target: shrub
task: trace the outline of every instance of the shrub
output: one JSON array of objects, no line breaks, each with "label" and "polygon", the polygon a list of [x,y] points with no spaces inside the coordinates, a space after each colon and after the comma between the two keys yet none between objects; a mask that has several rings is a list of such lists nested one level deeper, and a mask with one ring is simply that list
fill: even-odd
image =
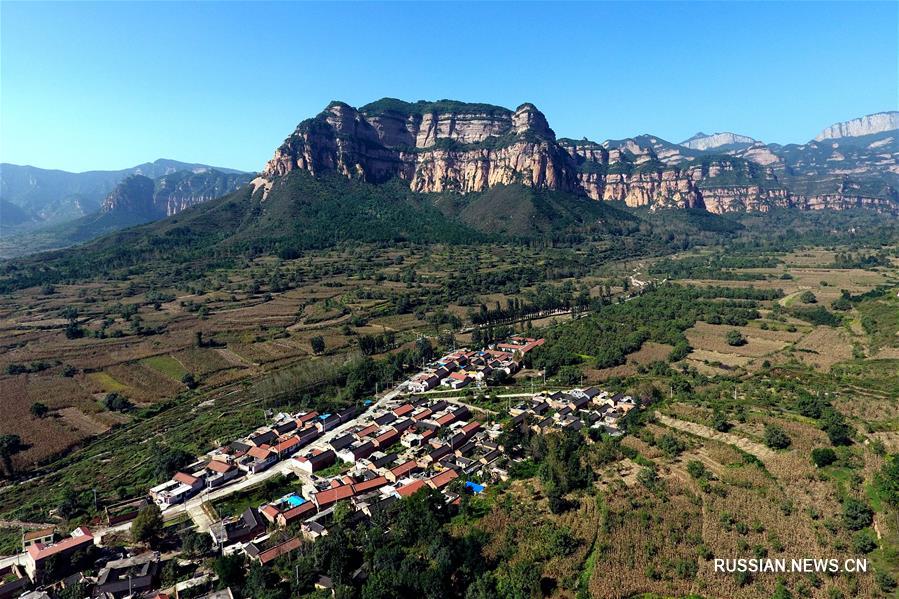
[{"label": "shrub", "polygon": [[125,397],[115,392],[113,392],[106,395],[102,401],[103,406],[108,410],[112,411],[125,412],[130,411],[135,406]]},{"label": "shrub", "polygon": [[812,450],[811,455],[812,462],[819,468],[827,466],[834,463],[837,459],[837,456],[833,449],[825,447],[823,448],[816,448]]},{"label": "shrub", "polygon": [[848,498],[843,505],[843,521],[847,528],[851,530],[859,530],[868,526],[873,522],[873,512],[867,504],[855,498]]},{"label": "shrub", "polygon": [[691,477],[698,480],[707,478],[708,472],[705,466],[701,461],[696,460],[692,460],[687,463],[687,470]]},{"label": "shrub", "polygon": [[764,441],[767,446],[774,449],[784,449],[791,445],[791,439],[784,430],[784,429],[777,425],[770,424],[765,426],[764,435]]},{"label": "shrub", "polygon": [[799,297],[800,301],[807,304],[812,304],[817,303],[817,299],[813,292],[808,290],[802,293]]},{"label": "shrub", "polygon": [[883,593],[891,593],[897,586],[897,581],[887,572],[880,571],[876,573],[875,580]]},{"label": "shrub", "polygon": [[151,503],[140,510],[131,525],[131,534],[134,541],[138,543],[145,542],[153,542],[158,538],[162,531],[163,527],[163,521],[160,509],[155,503]]},{"label": "shrub", "polygon": [[730,424],[727,420],[725,414],[721,411],[716,409],[713,414],[712,419],[712,425],[715,430],[721,432],[728,432],[731,428]]},{"label": "shrub", "polygon": [[728,331],[726,335],[726,340],[729,346],[740,346],[745,345],[747,342],[739,330],[733,329]]},{"label": "shrub", "polygon": [[32,416],[38,418],[43,418],[48,413],[49,409],[46,405],[40,402],[36,402],[31,405],[30,411]]},{"label": "shrub", "polygon": [[198,384],[193,374],[189,373],[185,373],[181,378],[181,382],[189,389],[195,389],[198,385]]},{"label": "shrub", "polygon": [[667,433],[658,440],[658,447],[666,454],[670,457],[674,457],[680,454],[684,449],[684,443],[670,433]]},{"label": "shrub", "polygon": [[852,544],[854,552],[861,554],[866,554],[876,549],[878,545],[875,536],[868,530],[864,529],[856,532],[853,538]]}]

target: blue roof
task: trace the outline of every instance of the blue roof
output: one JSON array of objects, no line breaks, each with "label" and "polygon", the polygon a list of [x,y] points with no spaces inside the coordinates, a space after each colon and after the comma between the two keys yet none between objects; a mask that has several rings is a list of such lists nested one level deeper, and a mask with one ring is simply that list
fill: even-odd
[{"label": "blue roof", "polygon": [[363,403],[363,405],[371,405],[373,403],[372,400],[365,400]]},{"label": "blue roof", "polygon": [[330,413],[325,413],[327,414],[323,414],[318,417],[319,419],[324,420],[328,418],[333,414]]},{"label": "blue roof", "polygon": [[485,486],[471,481],[465,481],[465,487],[472,490],[473,493],[478,494],[484,491]]}]

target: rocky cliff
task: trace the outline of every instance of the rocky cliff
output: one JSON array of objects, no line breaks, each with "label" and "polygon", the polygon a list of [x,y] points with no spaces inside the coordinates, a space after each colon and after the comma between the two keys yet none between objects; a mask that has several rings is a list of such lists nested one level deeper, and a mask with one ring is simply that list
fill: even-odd
[{"label": "rocky cliff", "polygon": [[[253,185],[269,190],[274,180],[297,168],[316,174],[332,172],[375,184],[399,177],[415,192],[476,192],[511,183],[578,194],[596,200],[619,201],[633,207],[706,209],[712,212],[764,211],[783,206],[807,209],[863,206],[894,212],[899,203],[894,186],[854,185],[849,172],[821,179],[819,161],[813,161],[820,185],[796,185],[796,195],[791,184],[806,182],[814,175],[798,172],[809,152],[806,146],[769,147],[747,137],[729,133],[699,134],[684,144],[674,144],[650,135],[598,143],[587,140],[557,139],[544,116],[533,104],[523,104],[513,111],[499,106],[448,101],[408,103],[388,98],[357,108],[335,101],[316,117],[302,122],[277,150]],[[896,156],[886,158],[895,166]]]},{"label": "rocky cliff", "polygon": [[848,137],[859,137],[899,129],[899,111],[890,111],[873,114],[832,125],[823,130],[813,141],[820,141]]},{"label": "rocky cliff", "polygon": [[680,143],[679,145],[696,150],[703,150],[719,149],[723,147],[748,146],[757,142],[750,137],[729,132],[717,132],[710,135],[700,132],[690,138]]},{"label": "rocky cliff", "polygon": [[143,220],[154,220],[176,214],[189,207],[228,194],[247,182],[251,176],[247,174],[225,173],[215,170],[205,170],[200,172],[180,171],[162,176],[155,180],[140,174],[131,175],[117,185],[104,200],[101,207],[101,214],[127,215]]}]

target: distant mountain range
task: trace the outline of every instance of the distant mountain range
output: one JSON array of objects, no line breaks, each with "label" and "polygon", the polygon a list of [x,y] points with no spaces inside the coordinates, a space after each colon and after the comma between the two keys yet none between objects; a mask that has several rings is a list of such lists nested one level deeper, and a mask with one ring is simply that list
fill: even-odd
[{"label": "distant mountain range", "polygon": [[0,257],[69,246],[115,230],[164,218],[193,205],[230,193],[249,181],[254,175],[231,169],[162,159],[117,171],[93,171],[77,173],[8,164],[0,164],[0,183],[3,187],[0,202]]},{"label": "distant mountain range", "polygon": [[[54,224],[74,219],[97,211],[106,196],[122,181],[130,175],[141,175],[153,179],[181,171],[200,173],[213,170],[228,174],[242,174],[238,170],[165,159],[160,159],[125,169],[112,171],[90,171],[77,173],[4,163],[0,164],[0,201],[17,207],[35,224]],[[14,223],[3,218],[0,227]]]},{"label": "distant mountain range", "polygon": [[599,143],[585,139],[557,139],[543,114],[534,105],[525,103],[514,110],[492,105],[448,101],[410,103],[388,98],[357,108],[334,101],[320,114],[299,124],[268,163],[254,185],[268,187],[279,177],[297,168],[318,175],[329,171],[376,184],[394,178],[407,181],[412,190],[423,192],[479,192],[500,184],[519,183],[533,187],[567,192],[597,200],[619,200],[632,207],[671,208],[699,208],[715,213],[770,210],[774,208],[823,209],[869,208],[895,214],[899,208],[899,145],[896,128],[898,112],[882,113],[831,126],[822,135],[828,140],[778,146],[733,133],[699,134],[679,145],[651,135]]},{"label": "distant mountain range", "polygon": [[[431,231],[433,239],[495,233],[509,236],[554,235],[562,229],[589,230],[605,218],[630,226],[621,208],[679,209],[718,214],[793,208],[803,210],[865,208],[892,215],[899,213],[899,112],[880,113],[826,127],[817,141],[790,145],[767,144],[733,132],[699,133],[679,144],[650,135],[601,142],[556,138],[544,115],[531,103],[515,109],[447,100],[411,103],[387,98],[358,108],[334,101],[315,117],[302,121],[280,146],[258,176],[234,170],[162,160],[119,171],[97,171],[79,174],[2,164],[0,257],[78,244],[111,231],[168,217],[171,223],[154,230],[180,229],[187,221],[196,234],[205,218],[213,228],[207,239],[223,239],[231,234],[252,245],[252,235],[260,235],[259,247],[317,247],[335,242],[350,229],[365,239],[417,239],[422,231]],[[389,189],[370,193],[363,187],[341,188],[333,178],[377,186],[391,182]],[[587,200],[617,203],[612,212],[598,213]],[[208,207],[197,205],[235,191],[249,181],[253,185]],[[377,215],[368,228],[355,223],[369,211]],[[317,187],[298,174],[326,181]],[[254,223],[275,215],[279,218],[261,227]],[[329,208],[317,205],[314,198],[327,198]],[[400,199],[397,184],[412,194]],[[243,213],[239,226],[227,219]],[[191,207],[188,220],[176,216]],[[393,213],[396,223],[380,218]],[[339,223],[327,220],[328,209]],[[298,246],[292,236],[306,237]],[[273,193],[278,202],[264,202]]]}]

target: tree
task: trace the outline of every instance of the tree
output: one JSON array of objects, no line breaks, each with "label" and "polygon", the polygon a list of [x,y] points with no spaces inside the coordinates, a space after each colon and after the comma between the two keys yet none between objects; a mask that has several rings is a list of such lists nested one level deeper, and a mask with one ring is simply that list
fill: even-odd
[{"label": "tree", "polygon": [[852,543],[853,551],[860,554],[866,554],[878,548],[876,537],[868,530],[864,529],[858,531],[854,534]]},{"label": "tree", "polygon": [[0,461],[3,465],[4,471],[8,477],[12,477],[14,473],[14,468],[12,462],[12,456],[22,451],[24,447],[20,437],[15,434],[5,434],[0,437]]},{"label": "tree", "polygon": [[560,369],[558,374],[559,380],[562,385],[569,386],[577,385],[581,378],[581,373],[578,367],[571,365],[564,366]]},{"label": "tree", "polygon": [[163,521],[161,511],[158,505],[151,503],[140,510],[131,525],[131,531],[132,539],[137,543],[147,543],[152,545],[159,537],[163,528]]},{"label": "tree", "polygon": [[743,335],[737,329],[732,329],[727,332],[726,337],[726,342],[731,346],[741,346],[746,344],[747,342]]},{"label": "tree", "polygon": [[117,392],[107,393],[102,402],[106,409],[111,411],[126,412],[132,409],[134,405],[126,398]]},{"label": "tree", "polygon": [[325,342],[323,336],[313,336],[310,340],[310,345],[312,349],[315,354],[322,354],[325,350]]},{"label": "tree", "polygon": [[823,448],[816,448],[812,450],[811,455],[812,462],[819,468],[827,466],[834,463],[837,459],[837,456],[833,449],[825,447]]},{"label": "tree", "polygon": [[784,449],[791,445],[791,439],[784,430],[784,429],[777,425],[771,424],[765,425],[764,434],[764,441],[767,446],[774,449]]},{"label": "tree", "polygon": [[658,447],[666,454],[670,457],[674,457],[680,454],[684,449],[684,443],[681,441],[671,433],[665,433],[657,442]]},{"label": "tree", "polygon": [[658,475],[654,469],[646,467],[643,467],[637,476],[637,480],[648,489],[654,490],[660,480]]},{"label": "tree", "polygon": [[897,512],[897,524],[899,524],[899,454],[892,454],[887,456],[885,461],[879,472],[876,473],[874,479],[874,487],[878,494],[887,505]]},{"label": "tree", "polygon": [[704,479],[708,477],[708,471],[704,464],[700,461],[696,460],[690,460],[687,464],[687,470],[691,477],[698,480]]},{"label": "tree", "polygon": [[802,293],[799,297],[800,301],[806,304],[812,304],[817,303],[817,299],[813,292],[808,290]]},{"label": "tree", "polygon": [[846,499],[843,505],[843,520],[845,525],[851,530],[860,530],[870,525],[873,520],[873,511],[867,504],[860,500],[851,497]]},{"label": "tree", "polygon": [[217,557],[213,563],[213,570],[219,579],[218,586],[221,588],[242,588],[245,580],[244,558],[242,553],[235,553],[230,555]]},{"label": "tree", "polygon": [[40,402],[36,402],[31,405],[30,412],[32,416],[38,418],[42,418],[46,416],[50,409],[44,404]]},{"label": "tree", "polygon": [[188,372],[182,376],[181,381],[188,389],[195,389],[198,385],[198,384],[193,374]]},{"label": "tree", "polygon": [[188,556],[193,557],[197,557],[207,554],[212,548],[212,541],[209,535],[195,532],[194,530],[188,529],[181,534],[182,550]]},{"label": "tree", "polygon": [[715,430],[721,432],[728,432],[731,428],[731,426],[727,419],[725,415],[720,409],[716,409],[713,413],[712,418],[712,425]]},{"label": "tree", "polygon": [[792,599],[793,597],[792,593],[787,589],[783,583],[779,581],[776,587],[774,592],[771,597],[771,599]]},{"label": "tree", "polygon": [[842,414],[832,408],[826,408],[823,412],[821,419],[821,427],[827,435],[832,444],[837,446],[852,445],[852,429],[846,422]]}]

